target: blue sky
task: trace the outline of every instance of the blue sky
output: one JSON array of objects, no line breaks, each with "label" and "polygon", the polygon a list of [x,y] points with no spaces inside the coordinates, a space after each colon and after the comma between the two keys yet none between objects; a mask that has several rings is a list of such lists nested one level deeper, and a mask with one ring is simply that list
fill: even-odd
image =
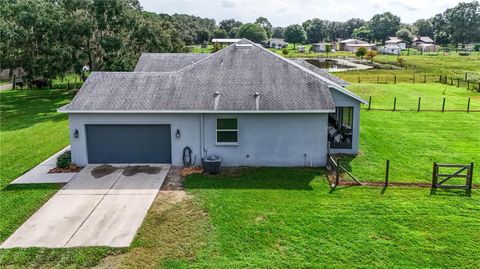
[{"label": "blue sky", "polygon": [[267,17],[274,26],[285,26],[291,24],[300,23],[311,18],[318,18],[331,20],[344,21],[350,18],[355,17],[368,20],[375,14],[389,11],[401,17],[403,22],[410,23],[420,18],[428,18],[449,8],[454,6],[461,1],[451,0],[340,0],[206,0],[202,1],[198,0],[140,0],[141,5],[148,11],[171,14],[178,13],[189,14],[204,17],[214,18],[218,22],[223,19],[234,18],[243,22],[251,22],[261,15]]}]

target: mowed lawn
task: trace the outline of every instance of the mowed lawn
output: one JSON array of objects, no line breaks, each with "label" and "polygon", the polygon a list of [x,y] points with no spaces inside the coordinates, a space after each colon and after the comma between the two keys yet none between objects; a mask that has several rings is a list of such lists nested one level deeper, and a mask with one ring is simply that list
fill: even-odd
[{"label": "mowed lawn", "polygon": [[[322,171],[317,169],[287,168],[251,168],[214,176],[192,175],[186,179],[187,190],[201,200],[209,215],[213,228],[209,237],[214,241],[199,251],[197,259],[189,265],[194,268],[410,268],[477,268],[480,254],[480,198],[478,190],[474,190],[471,197],[464,196],[462,192],[440,192],[432,196],[429,189],[412,189],[390,188],[383,194],[381,188],[355,187],[337,189],[331,193]],[[182,263],[168,261],[173,269]]]},{"label": "mowed lawn", "polygon": [[[372,96],[371,109],[380,109],[393,110],[394,104],[394,99],[396,96],[396,110],[408,110],[417,111],[418,107],[418,98],[421,97],[421,110],[442,110],[443,98],[445,98],[445,110],[452,110],[467,111],[468,101],[470,97],[470,111],[476,110],[480,111],[480,92],[469,91],[464,88],[457,88],[456,86],[444,85],[439,83],[415,84],[410,83],[388,84],[354,83],[347,87],[350,90],[358,94],[368,101]],[[363,106],[366,108],[369,106]]]},{"label": "mowed lawn", "polygon": [[[422,109],[441,109],[443,97],[446,97],[446,109],[459,110],[466,110],[467,97],[471,97],[471,109],[480,109],[480,94],[460,88],[438,84],[403,84],[394,85],[362,84],[352,84],[348,88],[366,99],[372,95],[372,108],[393,109],[393,98],[397,96],[397,108],[411,111],[396,111],[368,110],[364,104],[361,115],[360,154],[355,157],[343,157],[343,164],[361,180],[368,181],[384,181],[386,160],[391,160],[390,181],[395,182],[431,182],[431,176],[433,162],[444,163],[459,163],[468,164],[472,162],[480,166],[480,112],[422,112],[416,113],[418,97],[422,97]],[[480,171],[477,167],[474,171],[474,182],[480,185]]]}]

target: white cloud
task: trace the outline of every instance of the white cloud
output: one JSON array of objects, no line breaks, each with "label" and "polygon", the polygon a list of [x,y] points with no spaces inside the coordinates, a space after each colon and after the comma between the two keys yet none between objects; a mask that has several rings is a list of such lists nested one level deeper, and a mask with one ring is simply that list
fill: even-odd
[{"label": "white cloud", "polygon": [[433,16],[438,13],[442,12],[447,8],[455,6],[460,1],[454,0],[436,0],[434,1],[416,0],[305,0],[191,0],[139,0],[145,10],[161,13],[167,13],[169,14],[180,13],[190,14],[205,17],[213,18],[218,22],[224,19],[234,18],[243,22],[251,22],[260,16],[267,17],[274,26],[285,26],[291,24],[299,24],[308,19],[317,18],[332,20],[343,21],[353,18],[360,18],[368,20],[375,14],[389,11],[401,17],[403,22],[410,23],[420,18],[428,18]]}]

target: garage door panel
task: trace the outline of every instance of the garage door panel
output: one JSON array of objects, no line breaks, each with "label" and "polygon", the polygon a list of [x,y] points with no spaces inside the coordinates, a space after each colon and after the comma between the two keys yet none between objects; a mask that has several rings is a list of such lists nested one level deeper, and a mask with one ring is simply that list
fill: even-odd
[{"label": "garage door panel", "polygon": [[87,148],[89,163],[171,163],[171,134],[170,125],[86,125],[87,141]]}]

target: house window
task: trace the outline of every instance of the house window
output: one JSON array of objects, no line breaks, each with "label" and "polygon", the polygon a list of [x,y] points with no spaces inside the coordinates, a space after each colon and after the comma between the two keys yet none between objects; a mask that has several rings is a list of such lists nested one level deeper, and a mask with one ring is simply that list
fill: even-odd
[{"label": "house window", "polygon": [[234,145],[238,143],[238,122],[237,118],[217,118],[217,123],[216,134],[217,144],[232,144]]}]

